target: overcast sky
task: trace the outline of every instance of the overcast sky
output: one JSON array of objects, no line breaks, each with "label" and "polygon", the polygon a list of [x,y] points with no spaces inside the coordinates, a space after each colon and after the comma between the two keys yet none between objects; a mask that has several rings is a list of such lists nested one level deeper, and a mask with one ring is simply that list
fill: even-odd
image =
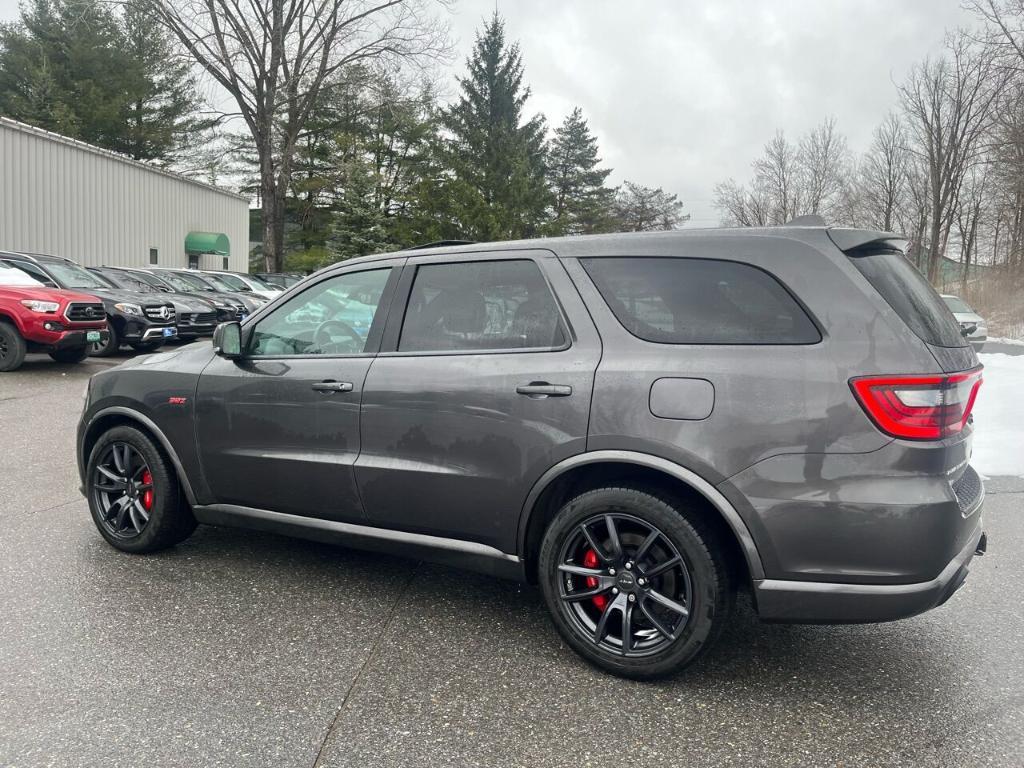
[{"label": "overcast sky", "polygon": [[[855,152],[867,146],[873,127],[896,102],[895,85],[913,63],[941,47],[945,29],[973,23],[956,0],[686,0],[497,0],[497,7],[506,19],[508,36],[521,44],[526,78],[534,93],[527,110],[544,113],[553,127],[575,106],[580,106],[599,139],[606,167],[613,167],[612,182],[628,180],[676,192],[692,217],[691,226],[715,225],[719,219],[711,203],[713,186],[727,177],[746,179],[751,161],[777,128],[795,138],[828,116],[835,116]],[[457,0],[450,15],[456,50],[451,76],[462,71],[477,28],[495,9],[495,0]],[[0,20],[16,19],[18,0],[0,0]]]}]

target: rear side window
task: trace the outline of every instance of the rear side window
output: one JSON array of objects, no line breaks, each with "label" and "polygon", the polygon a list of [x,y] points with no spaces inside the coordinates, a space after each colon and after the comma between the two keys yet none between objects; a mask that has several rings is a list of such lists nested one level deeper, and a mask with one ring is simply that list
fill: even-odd
[{"label": "rear side window", "polygon": [[900,251],[889,249],[872,249],[846,252],[852,263],[916,335],[929,344],[946,347],[961,347],[969,344],[960,333],[959,325],[939,295],[927,280],[905,257]]},{"label": "rear side window", "polygon": [[802,308],[775,278],[756,267],[736,262],[706,259],[658,257],[580,259],[583,265],[619,322],[632,334],[647,341],[672,344],[812,344],[821,340],[821,334]]},{"label": "rear side window", "polygon": [[404,320],[398,350],[405,352],[533,349],[552,349],[564,347],[567,339],[555,300],[537,264],[529,259],[421,265],[417,269]]}]

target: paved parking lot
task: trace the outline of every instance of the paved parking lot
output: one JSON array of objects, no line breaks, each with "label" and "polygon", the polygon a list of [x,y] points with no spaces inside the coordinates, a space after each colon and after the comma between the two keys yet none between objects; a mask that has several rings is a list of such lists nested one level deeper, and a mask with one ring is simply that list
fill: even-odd
[{"label": "paved parking lot", "polygon": [[260,534],[202,528],[185,544],[160,556],[138,557],[117,553],[96,535],[77,489],[72,437],[87,376],[101,363],[64,367],[34,355],[20,372],[0,376],[0,766],[620,766],[1019,766],[1024,764],[1024,479],[993,479],[986,510],[990,554],[976,563],[965,587],[943,609],[886,626],[802,627],[763,625],[741,604],[734,625],[700,667],[671,682],[640,684],[614,679],[587,666],[559,641],[533,588],[444,568]]}]

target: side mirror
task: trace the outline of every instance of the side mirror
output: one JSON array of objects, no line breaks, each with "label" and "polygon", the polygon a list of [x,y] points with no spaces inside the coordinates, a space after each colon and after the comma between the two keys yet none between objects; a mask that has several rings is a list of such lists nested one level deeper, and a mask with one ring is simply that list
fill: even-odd
[{"label": "side mirror", "polygon": [[212,342],[215,353],[227,359],[234,359],[241,356],[241,331],[240,324],[236,321],[220,323],[215,329]]},{"label": "side mirror", "polygon": [[977,324],[964,323],[966,324],[961,324],[961,334],[965,339],[975,332],[977,328]]}]

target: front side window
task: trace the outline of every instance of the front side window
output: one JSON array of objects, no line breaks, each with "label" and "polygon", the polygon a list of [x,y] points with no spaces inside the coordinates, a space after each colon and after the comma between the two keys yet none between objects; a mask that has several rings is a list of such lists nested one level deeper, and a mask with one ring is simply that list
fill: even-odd
[{"label": "front side window", "polygon": [[391,270],[384,268],[339,275],[325,280],[287,301],[257,323],[250,342],[249,353],[255,356],[294,356],[359,354],[367,351],[367,339],[376,316],[380,301]]},{"label": "front side window", "polygon": [[805,312],[775,278],[758,268],[742,263],[720,260],[664,257],[582,258],[582,264],[617,319],[631,334],[648,341],[672,344],[809,344],[821,341],[820,333]]},{"label": "front side window", "polygon": [[399,351],[407,352],[562,348],[567,339],[554,298],[537,264],[530,260],[507,260],[425,265],[418,267],[410,295],[399,342]]}]

